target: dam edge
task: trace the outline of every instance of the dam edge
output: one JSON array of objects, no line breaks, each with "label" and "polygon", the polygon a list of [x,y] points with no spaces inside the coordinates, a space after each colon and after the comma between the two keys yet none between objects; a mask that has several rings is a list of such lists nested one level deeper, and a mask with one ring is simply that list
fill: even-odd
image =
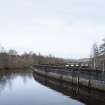
[{"label": "dam edge", "polygon": [[76,76],[74,76],[63,74],[58,73],[60,72],[56,73],[58,72],[53,72],[47,69],[48,70],[42,70],[36,67],[37,68],[32,68],[32,70],[36,73],[47,77],[52,78],[65,82],[72,83],[78,86],[82,86],[86,87],[90,89],[94,89],[100,91],[104,91],[105,93],[105,82],[103,81],[96,80],[90,79],[82,78],[78,76],[74,77]]}]

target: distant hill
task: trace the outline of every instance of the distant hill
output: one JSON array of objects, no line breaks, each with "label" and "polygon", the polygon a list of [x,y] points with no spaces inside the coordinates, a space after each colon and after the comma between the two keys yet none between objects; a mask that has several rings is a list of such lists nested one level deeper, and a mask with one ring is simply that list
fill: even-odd
[{"label": "distant hill", "polygon": [[64,61],[65,63],[76,62],[89,62],[90,60],[90,58],[84,58],[80,59],[65,59]]}]

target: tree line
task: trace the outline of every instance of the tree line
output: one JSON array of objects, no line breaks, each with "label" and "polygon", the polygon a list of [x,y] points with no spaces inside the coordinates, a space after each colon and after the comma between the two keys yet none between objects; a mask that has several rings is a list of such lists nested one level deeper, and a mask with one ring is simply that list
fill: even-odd
[{"label": "tree line", "polygon": [[44,56],[41,54],[40,53],[38,54],[30,52],[31,53],[25,53],[20,55],[17,53],[18,52],[12,49],[11,48],[8,52],[3,49],[5,48],[1,48],[0,55],[0,69],[8,69],[21,68],[30,67],[31,65],[40,64],[44,64],[59,65],[64,64],[64,60],[61,58],[54,57],[50,55],[48,56]]}]

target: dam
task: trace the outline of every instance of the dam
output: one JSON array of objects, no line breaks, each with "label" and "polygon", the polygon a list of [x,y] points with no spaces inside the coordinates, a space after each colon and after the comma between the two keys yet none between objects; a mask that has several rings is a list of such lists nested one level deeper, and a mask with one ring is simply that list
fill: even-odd
[{"label": "dam", "polygon": [[36,81],[41,84],[53,90],[55,90],[55,91],[60,93],[68,97],[83,103],[86,105],[105,105],[105,96],[104,92],[102,92],[94,90],[89,90],[88,88],[82,87],[77,86],[66,82],[62,82],[59,80],[51,78],[50,79],[47,77],[37,74],[34,72],[33,71],[33,76],[35,80]]},{"label": "dam", "polygon": [[73,68],[63,67],[49,66],[39,65],[41,66],[36,65],[38,66],[35,66],[32,68],[35,73],[36,71],[36,73],[47,77],[56,79],[61,81],[62,82],[68,82],[76,85],[85,87],[91,89],[93,89],[101,91],[105,91],[105,72],[101,71],[102,70],[97,70],[86,68]]}]

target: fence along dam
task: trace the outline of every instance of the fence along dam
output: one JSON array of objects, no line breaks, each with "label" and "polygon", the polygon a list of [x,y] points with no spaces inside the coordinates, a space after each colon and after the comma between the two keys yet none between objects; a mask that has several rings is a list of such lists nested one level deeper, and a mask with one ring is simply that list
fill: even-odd
[{"label": "fence along dam", "polygon": [[33,71],[38,74],[51,78],[59,80],[62,82],[68,82],[74,84],[78,86],[83,86],[89,89],[89,90],[93,89],[95,90],[104,91],[105,93],[105,72],[98,70],[91,69],[87,68],[69,67],[63,67],[44,65],[34,65],[36,66],[32,67]]}]

